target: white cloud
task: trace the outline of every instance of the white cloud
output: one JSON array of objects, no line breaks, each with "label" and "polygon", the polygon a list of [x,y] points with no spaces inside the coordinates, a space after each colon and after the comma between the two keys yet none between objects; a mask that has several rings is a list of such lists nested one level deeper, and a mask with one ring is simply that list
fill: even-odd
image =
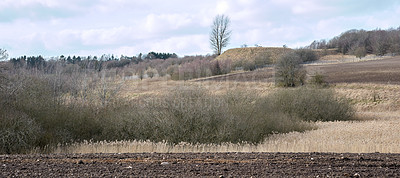
[{"label": "white cloud", "polygon": [[2,0],[0,3],[0,8],[5,8],[14,7],[21,8],[19,7],[24,7],[36,4],[39,4],[48,7],[53,7],[58,5],[58,2],[53,0]]},{"label": "white cloud", "polygon": [[217,2],[216,11],[218,14],[224,14],[228,11],[229,7],[229,5],[227,1],[225,0],[221,0]]},{"label": "white cloud", "polygon": [[[126,55],[131,56],[136,55],[141,52],[148,52],[152,51],[161,52],[173,52],[177,53],[182,56],[186,55],[205,54],[213,52],[209,49],[208,39],[208,35],[189,35],[187,36],[172,37],[158,40],[144,41],[139,44],[126,45],[122,46],[118,46],[109,48],[105,48],[95,51],[98,54],[114,54],[118,56],[122,55]],[[81,55],[93,55],[93,51],[82,50],[78,53]]]},{"label": "white cloud", "polygon": [[154,14],[150,14],[146,17],[146,21],[145,26],[149,32],[160,32],[168,30],[175,30],[188,25],[193,22],[192,21],[191,17],[187,14],[162,14],[158,15]]},{"label": "white cloud", "polygon": [[292,8],[292,12],[295,14],[301,15],[306,14],[316,15],[317,14],[326,13],[331,9],[327,7],[320,4],[318,4],[322,1],[294,1],[296,2]]},{"label": "white cloud", "polygon": [[209,46],[208,37],[213,18],[218,14],[227,14],[232,20],[232,40],[229,47],[238,47],[245,43],[249,45],[260,44],[264,46],[281,46],[286,43],[290,48],[309,43],[314,40],[330,38],[352,28],[363,29],[387,28],[399,26],[397,18],[400,14],[400,6],[398,1],[389,0],[384,2],[370,0],[366,3],[358,5],[356,0],[323,1],[319,0],[282,0],[278,1],[268,0],[216,0],[190,1],[172,0],[168,1],[160,0],[71,0],[67,1],[57,0],[1,0],[0,5],[0,47],[6,47],[11,56],[26,55],[63,55],[73,54],[100,55],[104,53],[110,53],[130,55],[152,51],[163,52],[174,52],[181,55],[194,54],[206,54],[212,52]]}]

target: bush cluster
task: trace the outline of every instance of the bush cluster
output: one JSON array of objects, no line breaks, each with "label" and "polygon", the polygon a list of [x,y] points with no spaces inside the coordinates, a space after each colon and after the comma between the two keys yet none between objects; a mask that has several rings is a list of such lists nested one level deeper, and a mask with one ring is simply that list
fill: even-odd
[{"label": "bush cluster", "polygon": [[226,142],[239,143],[245,142],[256,143],[262,142],[269,134],[296,131],[302,131],[313,128],[312,121],[348,120],[352,118],[353,113],[350,105],[345,100],[337,99],[331,91],[327,89],[322,90],[305,88],[293,89],[285,89],[267,96],[259,96],[249,91],[229,91],[216,94],[201,87],[189,86],[183,86],[175,88],[160,96],[142,96],[135,99],[127,99],[119,97],[118,92],[120,87],[115,85],[115,81],[107,79],[107,73],[82,73],[63,69],[55,74],[44,74],[37,71],[29,71],[25,70],[9,72],[3,69],[0,75],[0,107],[5,109],[0,110],[0,153],[25,153],[38,148],[49,152],[53,146],[87,140],[97,141],[134,140],[166,141],[173,144],[181,142],[196,143],[222,143]]},{"label": "bush cluster", "polygon": [[318,60],[319,58],[318,56],[313,50],[304,48],[302,48],[294,50],[294,53],[298,56],[300,61],[303,63],[312,62]]},{"label": "bush cluster", "polygon": [[298,55],[296,51],[294,51],[283,55],[277,62],[277,63],[275,67],[275,82],[277,86],[286,87],[294,87],[303,85],[305,82],[306,71],[304,70],[302,65],[301,63],[303,62],[301,56]]},{"label": "bush cluster", "polygon": [[293,131],[303,131],[314,128],[311,122],[316,121],[352,120],[354,112],[346,100],[335,97],[333,92],[329,89],[301,88],[280,90],[267,96],[260,96],[244,91],[228,91],[224,93],[215,94],[201,87],[187,86],[182,86],[173,89],[161,97],[151,97],[134,103],[140,103],[140,106],[134,104],[110,113],[105,133],[107,140],[137,140],[166,141],[174,144],[182,142],[195,143],[222,143],[226,142],[237,143],[247,142],[252,143],[260,143],[269,135],[275,133],[285,133]]},{"label": "bush cluster", "polygon": [[279,110],[282,112],[287,114],[292,117],[298,117],[305,121],[335,121],[340,120],[344,121],[353,119],[354,111],[349,103],[346,99],[342,98],[335,97],[333,91],[329,89],[323,89],[300,87],[300,88],[281,90],[274,94],[271,98],[271,107],[275,110]]}]

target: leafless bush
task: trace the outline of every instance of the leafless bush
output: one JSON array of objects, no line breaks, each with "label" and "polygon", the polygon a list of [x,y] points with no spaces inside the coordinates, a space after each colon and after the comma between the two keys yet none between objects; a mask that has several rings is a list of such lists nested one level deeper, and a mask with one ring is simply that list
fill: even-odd
[{"label": "leafless bush", "polygon": [[1,117],[0,118],[0,132],[1,130],[0,139],[0,153],[4,154],[4,153],[8,154],[17,153],[26,153],[35,148],[38,140],[42,132],[41,128],[34,120],[24,113],[12,109],[12,108],[2,105],[2,109],[0,112]]},{"label": "leafless bush", "polygon": [[351,118],[351,107],[343,100],[336,99],[332,93],[321,90],[286,90],[266,96],[259,96],[247,91],[229,91],[225,93],[214,93],[202,87],[190,86],[182,86],[174,88],[162,95],[152,96],[143,96],[133,99],[127,99],[119,97],[118,92],[121,85],[103,72],[87,73],[63,73],[62,70],[53,74],[45,74],[37,71],[31,72],[24,69],[16,76],[3,71],[0,76],[1,101],[0,106],[7,109],[0,111],[0,130],[2,134],[0,138],[3,146],[0,151],[4,153],[22,153],[33,148],[45,149],[60,144],[90,140],[94,141],[137,140],[164,141],[174,144],[182,142],[195,143],[222,143],[226,142],[237,143],[247,142],[252,143],[260,143],[269,135],[275,133],[284,133],[294,131],[302,131],[312,128],[312,124],[303,121],[330,120],[343,120]]},{"label": "leafless bush", "polygon": [[308,121],[329,121],[350,120],[354,118],[354,112],[353,108],[346,99],[336,97],[331,89],[321,89],[301,87],[302,88],[281,90],[271,96],[270,103],[265,103],[267,107],[272,107],[272,110],[279,110],[284,113],[289,114],[289,116],[297,117],[303,120]]},{"label": "leafless bush", "polygon": [[288,87],[292,87],[299,86],[304,84],[305,78],[306,73],[301,64],[301,59],[295,52],[291,52],[287,54],[286,54],[280,58],[275,67],[275,82],[277,86]]}]

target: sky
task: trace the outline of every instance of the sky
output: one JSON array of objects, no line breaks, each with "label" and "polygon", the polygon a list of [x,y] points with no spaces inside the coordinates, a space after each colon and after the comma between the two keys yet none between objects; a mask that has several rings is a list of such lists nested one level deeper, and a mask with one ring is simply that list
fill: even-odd
[{"label": "sky", "polygon": [[213,53],[209,43],[209,36],[213,19],[217,14],[224,14],[230,18],[232,34],[230,44],[224,49],[237,48],[245,44],[249,46],[281,47],[285,44],[292,49],[309,45],[313,40],[330,39],[350,29],[363,29],[367,30],[395,28],[400,27],[400,1],[396,0],[189,0],[60,0],[0,0],[0,48],[8,51],[10,57],[41,55],[47,57],[64,55],[99,56],[106,54],[132,56],[153,51],[160,52],[176,53],[180,56],[191,55],[204,55]]}]

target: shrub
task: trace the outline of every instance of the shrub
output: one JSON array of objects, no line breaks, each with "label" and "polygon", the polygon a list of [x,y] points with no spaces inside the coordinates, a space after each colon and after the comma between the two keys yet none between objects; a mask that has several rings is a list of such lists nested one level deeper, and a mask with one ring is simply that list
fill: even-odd
[{"label": "shrub", "polygon": [[301,64],[301,60],[299,56],[294,52],[290,52],[282,56],[278,61],[275,67],[275,82],[277,86],[288,87],[293,87],[301,85],[305,84],[304,83],[306,73]]},{"label": "shrub", "polygon": [[254,61],[256,69],[257,68],[262,68],[267,65],[270,64],[274,63],[273,62],[270,56],[270,54],[266,53],[262,54],[261,54],[255,57]]},{"label": "shrub", "polygon": [[35,148],[37,141],[40,136],[42,132],[40,127],[35,121],[27,115],[21,112],[8,108],[7,109],[3,106],[0,112],[0,133],[1,131],[0,138],[0,153],[10,154],[15,153],[27,153],[31,150]]},{"label": "shrub", "polygon": [[256,69],[256,65],[254,61],[246,60],[248,61],[243,61],[242,64],[243,70],[248,71],[254,71]]},{"label": "shrub", "polygon": [[354,114],[354,110],[347,100],[340,98],[335,97],[333,91],[329,89],[315,89],[303,87],[302,88],[281,90],[271,96],[271,104],[272,110],[278,110],[291,116],[300,118],[305,121],[328,121],[349,120],[353,119]]},{"label": "shrub", "polygon": [[325,77],[322,75],[318,73],[317,73],[313,76],[312,76],[309,82],[312,85],[319,87],[327,87],[330,85],[325,81]]},{"label": "shrub", "polygon": [[157,72],[158,71],[152,68],[148,68],[150,69],[147,69],[146,73],[148,77],[153,78]]},{"label": "shrub", "polygon": [[147,129],[136,128],[137,132],[141,130],[146,132],[134,135],[147,135],[141,139],[148,139],[154,141],[166,141],[170,143],[188,142],[191,143],[221,143],[225,142],[238,143],[247,142],[256,143],[260,143],[269,135],[275,133],[284,133],[292,131],[303,131],[312,128],[310,124],[303,122],[296,117],[292,117],[282,112],[277,112],[267,109],[261,105],[256,104],[262,101],[269,104],[269,98],[262,97],[258,97],[252,94],[248,94],[238,91],[232,91],[222,94],[212,94],[204,89],[195,87],[181,87],[172,91],[157,101],[151,101],[147,103],[140,115],[140,122],[147,122],[147,124],[138,124],[141,125],[147,125]]},{"label": "shrub", "polygon": [[361,59],[361,58],[366,56],[367,54],[367,49],[366,51],[365,47],[357,47],[354,51],[353,53],[356,57]]},{"label": "shrub", "polygon": [[318,60],[318,56],[313,50],[304,48],[300,48],[300,49],[295,50],[295,54],[299,57],[301,62],[310,62]]},{"label": "shrub", "polygon": [[[99,90],[109,93],[116,93],[117,89],[110,86],[113,81],[108,81],[103,78],[94,79],[83,86],[85,77],[79,78],[76,74],[65,78],[57,75],[45,75],[29,73],[19,73],[19,75],[4,75],[0,73],[0,106],[5,109],[0,110],[0,153],[25,153],[34,148],[49,149],[58,144],[64,144],[89,140],[95,141],[136,140],[165,141],[172,144],[183,142],[194,143],[222,143],[226,142],[237,143],[247,142],[252,143],[261,143],[269,134],[297,131],[303,131],[314,128],[310,121],[348,120],[352,118],[354,112],[346,100],[336,98],[331,90],[314,88],[284,89],[267,96],[260,96],[248,91],[237,90],[220,93],[214,93],[204,88],[195,86],[182,86],[174,88],[162,95],[150,96],[144,94],[134,99],[127,99],[119,98],[116,94],[108,94],[107,104],[103,104],[102,98],[99,94]],[[70,86],[58,85],[72,80],[69,78],[78,78]]]},{"label": "shrub", "polygon": [[[59,85],[59,84],[70,83],[69,77],[65,77],[54,75],[47,75],[43,76],[40,74],[36,75],[24,71],[16,75],[6,74],[6,79],[2,80],[0,88],[2,89],[0,106],[7,109],[0,113],[0,121],[1,123],[0,132],[5,134],[0,136],[6,143],[1,145],[8,145],[7,148],[2,148],[1,152],[5,153],[22,153],[34,148],[46,149],[59,144],[63,144],[73,142],[79,142],[85,140],[96,139],[96,135],[101,135],[102,128],[99,126],[100,121],[96,111],[99,107],[99,98],[94,102],[89,101],[95,101],[89,98],[87,104],[84,100],[87,95],[79,95],[75,93],[83,93],[84,88],[78,92],[74,91],[80,86]],[[71,78],[76,76],[70,75]],[[16,142],[8,142],[13,140]]]}]

